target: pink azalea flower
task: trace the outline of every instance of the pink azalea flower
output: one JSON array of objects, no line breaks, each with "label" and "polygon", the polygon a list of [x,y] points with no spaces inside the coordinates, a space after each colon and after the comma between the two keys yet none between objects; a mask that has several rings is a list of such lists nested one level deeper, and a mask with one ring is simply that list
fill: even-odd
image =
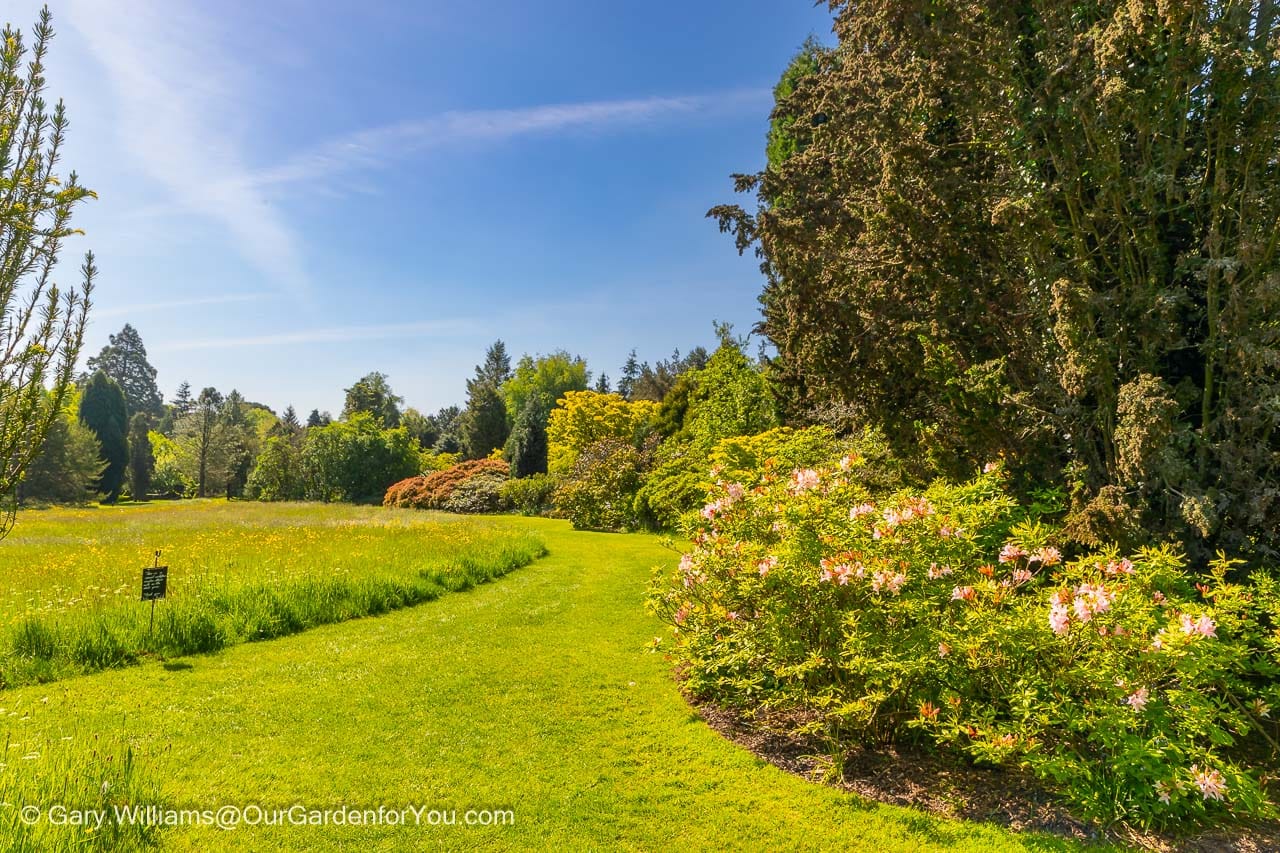
[{"label": "pink azalea flower", "polygon": [[852,507],[850,511],[850,519],[855,520],[865,515],[873,514],[876,511],[874,505],[870,503],[865,503]]},{"label": "pink azalea flower", "polygon": [[997,470],[1000,466],[999,462],[992,461],[987,463],[983,466],[983,474],[989,474]]},{"label": "pink azalea flower", "polygon": [[739,614],[735,611],[726,611],[726,618],[730,621],[735,621],[739,619]]},{"label": "pink azalea flower", "polygon": [[683,624],[689,616],[689,607],[687,604],[680,607],[675,614],[674,619],[677,624]]},{"label": "pink azalea flower", "polygon": [[1169,804],[1171,800],[1170,796],[1171,790],[1169,785],[1165,781],[1160,781],[1154,784],[1154,788],[1160,801],[1165,804]]},{"label": "pink azalea flower", "polygon": [[757,564],[758,570],[761,577],[765,576],[778,565],[778,557],[770,555]]},{"label": "pink azalea flower", "polygon": [[861,461],[861,456],[856,453],[852,453],[846,455],[840,459],[839,464],[840,470],[846,472],[856,465]]},{"label": "pink azalea flower", "polygon": [[935,563],[931,563],[927,573],[930,580],[935,580],[953,573],[953,570],[948,564],[940,567]]},{"label": "pink azalea flower", "polygon": [[1021,584],[1031,580],[1032,576],[1033,576],[1031,570],[1020,568],[1013,571],[1011,574],[1012,581],[1016,584]]},{"label": "pink azalea flower", "polygon": [[687,573],[693,569],[694,565],[694,559],[692,554],[686,553],[682,555],[679,564],[680,571]]},{"label": "pink azalea flower", "polygon": [[820,482],[820,476],[816,470],[810,469],[798,469],[793,472],[790,483],[790,489],[793,493],[798,494],[816,488]]},{"label": "pink azalea flower", "polygon": [[1142,711],[1148,702],[1150,696],[1149,691],[1146,687],[1141,687],[1126,698],[1126,703],[1136,711]]},{"label": "pink azalea flower", "polygon": [[1077,588],[1073,606],[1077,616],[1082,622],[1089,622],[1094,615],[1109,610],[1115,594],[1106,590],[1105,586],[1101,584],[1082,584]]},{"label": "pink azalea flower", "polygon": [[975,591],[973,587],[969,586],[956,586],[953,590],[951,600],[961,600],[971,602],[975,599]]},{"label": "pink azalea flower", "polygon": [[745,487],[738,483],[732,483],[727,488],[727,493],[730,500],[735,501],[740,500],[745,494]]},{"label": "pink azalea flower", "polygon": [[1069,631],[1070,617],[1070,612],[1065,604],[1054,603],[1051,608],[1049,616],[1049,624],[1054,633],[1060,636],[1065,634]]},{"label": "pink azalea flower", "polygon": [[1201,615],[1195,622],[1193,626],[1195,632],[1202,637],[1211,638],[1216,638],[1216,624],[1211,618],[1206,615]]},{"label": "pink azalea flower", "polygon": [[1007,543],[1002,549],[998,558],[1000,563],[1006,563],[1013,562],[1027,555],[1027,552],[1022,548],[1014,543]]},{"label": "pink azalea flower", "polygon": [[1225,800],[1226,785],[1225,780],[1221,773],[1215,769],[1201,770],[1194,764],[1191,769],[1194,775],[1194,783],[1202,794],[1204,800],[1214,799],[1220,801]]},{"label": "pink azalea flower", "polygon": [[1062,560],[1061,552],[1055,547],[1050,546],[1048,547],[1042,547],[1030,555],[1030,559],[1039,562],[1045,566],[1054,566],[1060,564]]},{"label": "pink azalea flower", "polygon": [[1158,605],[1163,605],[1166,601],[1166,596],[1162,592],[1157,590],[1153,593],[1152,598],[1154,603]]},{"label": "pink azalea flower", "polygon": [[946,657],[950,653],[951,649],[948,644],[944,643],[940,643],[938,646],[938,653],[939,657]]}]

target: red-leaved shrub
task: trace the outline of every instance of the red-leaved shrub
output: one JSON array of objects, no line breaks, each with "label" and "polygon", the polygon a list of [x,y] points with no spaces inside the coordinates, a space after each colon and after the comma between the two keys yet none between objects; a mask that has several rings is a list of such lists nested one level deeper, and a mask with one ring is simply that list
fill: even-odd
[{"label": "red-leaved shrub", "polygon": [[505,479],[509,474],[509,464],[501,460],[491,459],[468,460],[446,469],[406,479],[389,486],[382,505],[390,507],[425,509],[452,509],[446,504],[460,486],[479,475],[485,475],[486,479],[500,478]]}]

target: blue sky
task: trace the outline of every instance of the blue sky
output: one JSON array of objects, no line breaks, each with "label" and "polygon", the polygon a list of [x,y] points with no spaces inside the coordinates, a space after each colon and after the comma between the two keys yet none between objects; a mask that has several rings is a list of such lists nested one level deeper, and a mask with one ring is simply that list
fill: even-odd
[{"label": "blue sky", "polygon": [[[127,321],[140,330],[167,397],[181,380],[231,390],[274,407],[341,409],[342,389],[369,371],[381,369],[408,404],[427,411],[464,400],[464,383],[489,342],[500,336],[514,355],[566,348],[614,377],[631,347],[650,360],[712,340],[712,320],[728,320],[743,332],[756,320],[760,273],[704,215],[709,206],[733,199],[729,174],[761,166],[772,84],[810,33],[830,41],[830,14],[804,0],[704,0],[696,3],[500,2],[226,2],[49,0],[58,34],[50,60],[50,93],[66,100],[72,123],[64,164],[101,195],[75,221],[87,232],[64,249],[63,278],[91,247],[102,271],[85,354],[93,354]],[[9,0],[3,17],[29,30],[40,3]]]}]

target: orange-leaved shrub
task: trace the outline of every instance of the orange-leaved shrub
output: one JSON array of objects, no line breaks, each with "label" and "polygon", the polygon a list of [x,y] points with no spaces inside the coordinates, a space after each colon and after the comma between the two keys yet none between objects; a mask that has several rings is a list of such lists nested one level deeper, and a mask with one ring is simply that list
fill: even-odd
[{"label": "orange-leaved shrub", "polygon": [[[382,505],[391,507],[463,511],[494,510],[499,508],[498,503],[467,501],[464,506],[451,505],[450,501],[468,482],[479,479],[487,487],[491,484],[495,495],[498,486],[509,477],[509,464],[499,459],[477,459],[463,462],[443,470],[408,478],[389,486]],[[464,493],[473,490],[463,489]]]}]

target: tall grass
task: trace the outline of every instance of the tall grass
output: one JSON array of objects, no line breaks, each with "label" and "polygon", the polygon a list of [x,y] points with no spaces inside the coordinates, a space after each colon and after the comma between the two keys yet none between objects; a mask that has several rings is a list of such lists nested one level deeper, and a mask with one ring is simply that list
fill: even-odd
[{"label": "tall grass", "polygon": [[[213,652],[233,644],[281,636],[323,624],[372,615],[424,602],[492,580],[545,555],[545,546],[533,535],[505,530],[485,521],[371,507],[294,504],[262,504],[211,501],[128,507],[23,512],[12,535],[0,544],[0,686],[42,682],[73,674],[129,665],[144,657]],[[150,605],[138,602],[141,571],[157,549],[170,567],[168,597],[156,606],[154,628],[150,624]]]},{"label": "tall grass", "polygon": [[[117,736],[104,737],[77,729],[55,735],[30,724],[34,711],[0,707],[0,745],[0,836],[5,850],[15,853],[49,853],[53,851],[109,850],[136,850],[153,845],[160,827],[129,820],[123,809],[140,805],[165,806],[157,788],[139,772],[132,746]],[[71,826],[70,811],[83,813],[92,810],[102,815],[102,822]]]}]

